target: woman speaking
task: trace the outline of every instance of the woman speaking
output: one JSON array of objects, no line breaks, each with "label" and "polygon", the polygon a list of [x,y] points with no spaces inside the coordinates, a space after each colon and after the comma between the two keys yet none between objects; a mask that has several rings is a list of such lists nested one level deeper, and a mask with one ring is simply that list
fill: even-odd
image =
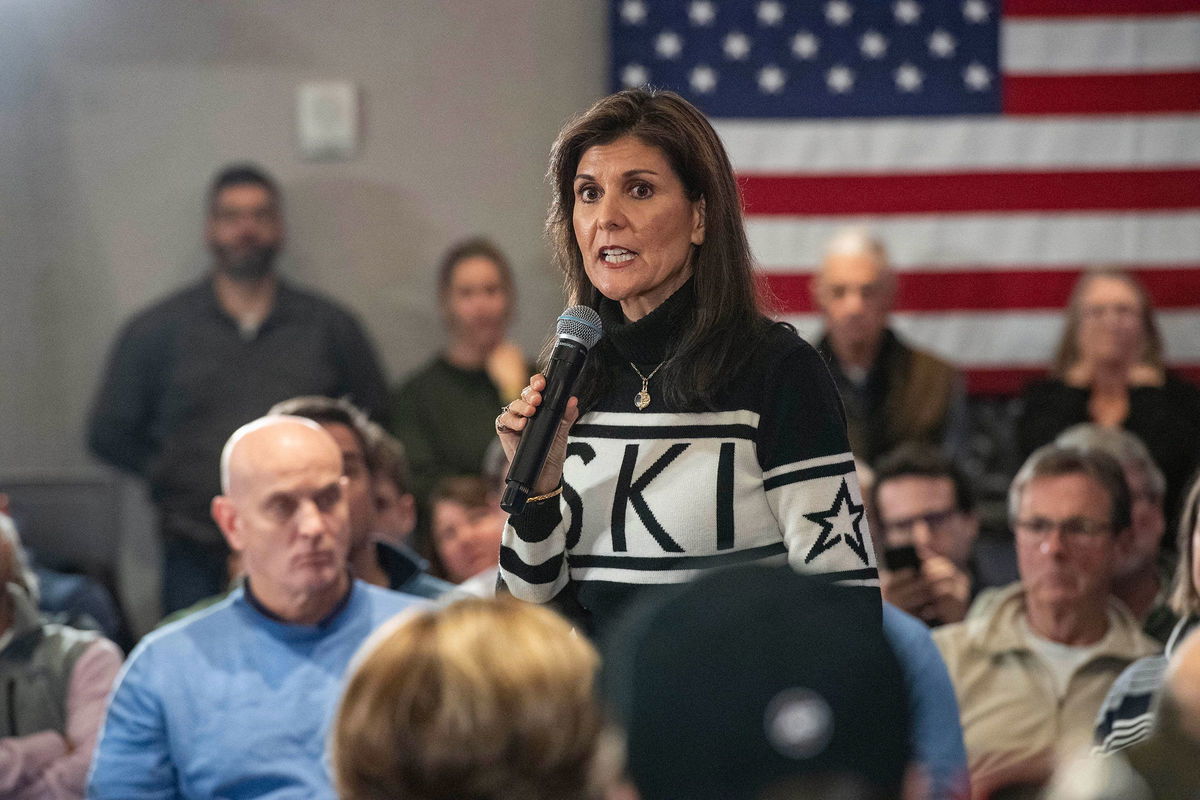
[{"label": "woman speaking", "polygon": [[[787,325],[772,322],[759,308],[737,186],[727,155],[711,125],[699,111],[673,92],[627,90],[603,99],[563,129],[552,148],[548,175],[555,191],[546,225],[567,284],[568,302],[596,309],[605,335],[591,351],[549,457],[522,515],[510,517],[501,549],[501,575],[513,595],[536,603],[554,601],[583,615],[582,623],[593,635],[604,629],[633,595],[688,580],[704,569],[741,563],[789,563],[799,571],[822,574],[878,595],[875,561],[838,395],[821,357]],[[497,433],[510,459],[541,400],[546,380],[539,374],[496,419]]]}]

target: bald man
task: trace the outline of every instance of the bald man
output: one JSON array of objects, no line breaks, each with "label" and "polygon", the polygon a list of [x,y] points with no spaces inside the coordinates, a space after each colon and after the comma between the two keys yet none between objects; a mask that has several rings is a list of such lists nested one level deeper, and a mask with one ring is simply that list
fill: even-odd
[{"label": "bald man", "polygon": [[230,547],[241,556],[246,581],[219,604],[152,633],[132,653],[114,691],[96,755],[88,793],[93,800],[163,798],[335,797],[323,756],[328,727],[350,658],[374,627],[420,600],[350,579],[347,565],[349,518],[340,447],[330,434],[312,421],[293,416],[264,417],[237,430],[226,444],[221,457],[221,495],[212,500],[212,514]]},{"label": "bald man", "polygon": [[949,455],[959,451],[965,443],[967,428],[964,385],[960,374],[944,360],[904,343],[888,326],[897,284],[881,241],[864,228],[849,228],[839,231],[829,242],[819,271],[814,276],[809,289],[823,316],[826,331],[816,346],[827,361],[846,410],[851,449],[855,456],[871,464],[902,442],[915,441],[944,445]]}]

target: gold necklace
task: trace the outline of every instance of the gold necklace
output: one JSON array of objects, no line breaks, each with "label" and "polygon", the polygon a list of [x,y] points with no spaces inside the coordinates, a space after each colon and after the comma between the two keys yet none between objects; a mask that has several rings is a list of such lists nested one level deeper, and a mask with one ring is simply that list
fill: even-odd
[{"label": "gold necklace", "polygon": [[651,401],[651,396],[648,391],[648,382],[669,359],[659,363],[649,375],[643,375],[636,365],[630,361],[630,365],[642,380],[642,389],[634,396],[634,405],[640,412],[650,405]]}]

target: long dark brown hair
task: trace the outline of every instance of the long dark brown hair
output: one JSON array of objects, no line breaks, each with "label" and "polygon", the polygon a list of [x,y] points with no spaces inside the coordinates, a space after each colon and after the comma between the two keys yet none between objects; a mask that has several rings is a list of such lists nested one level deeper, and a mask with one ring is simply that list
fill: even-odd
[{"label": "long dark brown hair", "polygon": [[[587,277],[573,225],[574,181],[579,161],[586,150],[630,135],[662,152],[679,178],[690,201],[704,200],[705,241],[694,249],[692,260],[695,303],[675,350],[660,372],[665,398],[678,407],[711,406],[714,395],[735,374],[771,323],[761,311],[753,273],[752,259],[743,222],[741,200],[730,161],[714,129],[701,112],[674,92],[631,88],[603,98],[563,128],[552,147],[547,177],[554,190],[545,228],[563,276],[569,304],[583,304],[597,310],[603,296]],[[581,376],[578,394],[585,409],[597,397],[606,381],[598,358],[591,358]]]}]

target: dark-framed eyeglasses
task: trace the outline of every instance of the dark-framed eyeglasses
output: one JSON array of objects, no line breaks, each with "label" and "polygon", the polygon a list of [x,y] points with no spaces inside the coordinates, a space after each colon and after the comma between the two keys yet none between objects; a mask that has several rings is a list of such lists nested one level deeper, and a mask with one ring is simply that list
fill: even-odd
[{"label": "dark-framed eyeglasses", "polygon": [[911,536],[918,523],[923,523],[933,533],[939,533],[945,530],[951,521],[955,519],[961,512],[955,506],[944,509],[930,512],[890,521],[881,521],[886,533],[904,536]]},{"label": "dark-framed eyeglasses", "polygon": [[1045,540],[1053,532],[1057,530],[1065,540],[1072,542],[1090,543],[1112,530],[1112,523],[1078,516],[1060,520],[1037,516],[1014,520],[1014,528],[1018,534],[1035,541]]}]

